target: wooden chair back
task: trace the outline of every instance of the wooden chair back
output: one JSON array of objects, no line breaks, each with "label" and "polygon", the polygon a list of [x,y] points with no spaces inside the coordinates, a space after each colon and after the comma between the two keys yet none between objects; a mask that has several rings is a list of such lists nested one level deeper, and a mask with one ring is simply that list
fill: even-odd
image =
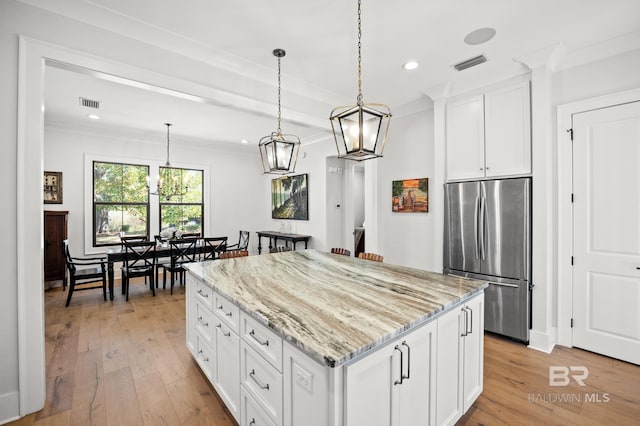
[{"label": "wooden chair back", "polygon": [[342,248],[331,248],[331,253],[336,254],[344,255],[347,256],[351,256],[351,252],[349,250]]},{"label": "wooden chair back", "polygon": [[227,249],[242,250],[247,250],[248,248],[249,238],[250,236],[249,231],[245,231],[241,230],[239,232],[239,238],[238,243],[232,245],[228,245]]},{"label": "wooden chair back", "polygon": [[379,254],[362,252],[358,254],[358,258],[368,260],[379,262],[383,262],[383,256],[379,255]]},{"label": "wooden chair back", "polygon": [[239,257],[244,257],[249,255],[248,251],[246,250],[230,250],[232,251],[228,251],[221,253],[220,252],[219,258],[221,259],[225,259]]},{"label": "wooden chair back", "polygon": [[175,268],[183,264],[197,261],[196,245],[199,239],[193,238],[186,238],[188,239],[176,240],[172,240],[169,242],[170,246],[171,268]]},{"label": "wooden chair back", "polygon": [[143,242],[124,242],[126,256],[125,259],[125,267],[130,273],[138,276],[142,276],[155,268],[156,258],[155,252],[156,250],[156,241],[145,241]]},{"label": "wooden chair back", "polygon": [[222,253],[226,252],[227,248],[227,241],[228,237],[206,237],[202,239],[203,250],[202,253],[201,260],[214,260],[219,258]]}]

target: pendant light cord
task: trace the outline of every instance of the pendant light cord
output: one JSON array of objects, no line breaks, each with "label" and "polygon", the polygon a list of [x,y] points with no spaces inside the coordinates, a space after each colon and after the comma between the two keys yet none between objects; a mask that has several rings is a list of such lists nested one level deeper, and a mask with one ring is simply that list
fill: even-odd
[{"label": "pendant light cord", "polygon": [[281,130],[281,59],[282,58],[278,57],[278,123],[277,132],[280,137],[282,133]]},{"label": "pendant light cord", "polygon": [[169,147],[170,142],[169,135],[169,131],[171,124],[169,123],[165,123],[165,124],[167,127],[167,160],[165,166],[170,166]]},{"label": "pendant light cord", "polygon": [[362,92],[361,69],[361,28],[361,0],[358,0],[358,47],[358,89],[357,104],[362,106],[362,96],[363,98]]}]

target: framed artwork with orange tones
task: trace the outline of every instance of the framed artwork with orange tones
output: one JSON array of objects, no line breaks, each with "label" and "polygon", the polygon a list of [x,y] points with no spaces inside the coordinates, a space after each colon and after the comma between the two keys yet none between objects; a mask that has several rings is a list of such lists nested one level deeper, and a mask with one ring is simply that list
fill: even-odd
[{"label": "framed artwork with orange tones", "polygon": [[392,181],[392,211],[395,212],[411,213],[415,212],[420,213],[424,213],[428,212],[428,178],[420,178],[418,179],[411,179]]}]

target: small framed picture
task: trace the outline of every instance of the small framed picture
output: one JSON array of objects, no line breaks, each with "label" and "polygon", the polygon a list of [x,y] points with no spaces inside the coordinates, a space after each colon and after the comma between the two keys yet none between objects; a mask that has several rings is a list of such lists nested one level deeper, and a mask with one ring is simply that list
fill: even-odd
[{"label": "small framed picture", "polygon": [[62,183],[62,172],[57,172],[45,171],[43,178],[43,199],[45,204],[62,204],[63,200]]}]

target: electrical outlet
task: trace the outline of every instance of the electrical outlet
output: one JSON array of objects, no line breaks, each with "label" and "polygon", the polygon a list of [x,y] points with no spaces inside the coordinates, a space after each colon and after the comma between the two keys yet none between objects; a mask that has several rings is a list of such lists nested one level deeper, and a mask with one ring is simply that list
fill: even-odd
[{"label": "electrical outlet", "polygon": [[313,393],[313,378],[312,374],[308,372],[301,367],[297,363],[294,366],[294,372],[295,382],[300,386],[305,389],[310,393]]}]

